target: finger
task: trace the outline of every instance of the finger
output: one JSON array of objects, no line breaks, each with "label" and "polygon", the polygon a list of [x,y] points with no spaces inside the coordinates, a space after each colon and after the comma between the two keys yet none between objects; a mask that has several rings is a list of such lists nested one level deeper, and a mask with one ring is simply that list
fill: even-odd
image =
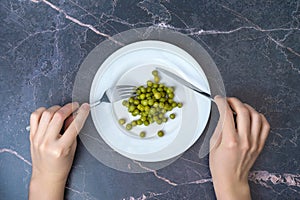
[{"label": "finger", "polygon": [[257,137],[259,137],[261,131],[262,119],[261,114],[256,111],[253,107],[247,104],[243,104],[248,108],[250,114],[251,122],[251,135]]},{"label": "finger", "polygon": [[[219,119],[216,127],[213,134],[212,135],[210,139],[210,150],[214,149],[212,148],[217,148],[221,142],[222,135],[221,134],[222,130],[223,120],[220,120],[224,118],[224,117],[221,117],[221,111],[223,110],[220,108],[225,107],[222,105],[227,103],[226,102],[225,98],[220,97],[222,96],[217,95],[214,99],[219,112]],[[223,113],[222,115],[223,116]]]},{"label": "finger", "polygon": [[251,123],[251,129],[250,134],[252,146],[252,151],[254,151],[258,150],[258,145],[261,132],[262,120],[261,114],[257,112],[254,108],[247,104],[244,104],[248,109],[250,113]]},{"label": "finger", "polygon": [[38,128],[41,116],[42,116],[43,111],[47,110],[46,109],[45,107],[41,107],[39,108],[32,113],[30,117],[30,141],[32,141],[32,139],[34,136]]},{"label": "finger", "polygon": [[226,99],[222,97],[218,96],[216,96],[215,99],[216,104],[217,104],[220,115],[219,121],[216,129],[212,137],[212,141],[218,144],[224,140],[225,143],[232,140],[236,138],[235,133],[234,123],[233,119],[232,112],[228,104]]},{"label": "finger", "polygon": [[40,121],[38,129],[36,135],[38,143],[42,138],[43,138],[45,134],[49,124],[55,112],[60,109],[60,106],[56,105],[51,107],[50,108],[43,111]]},{"label": "finger", "polygon": [[228,102],[234,112],[236,112],[236,123],[237,131],[242,140],[246,142],[249,142],[250,130],[250,113],[248,109],[241,101],[236,98],[232,97],[233,98],[228,98]]},{"label": "finger", "polygon": [[78,113],[73,113],[75,114],[71,115],[65,120],[64,127],[63,126],[64,131],[68,128],[75,118],[75,117],[77,114]]},{"label": "finger", "polygon": [[60,141],[62,142],[64,146],[71,146],[76,140],[76,138],[79,132],[82,128],[88,116],[89,112],[90,109],[89,104],[85,103],[81,105],[75,118],[65,132]]},{"label": "finger", "polygon": [[264,115],[261,114],[262,124],[261,132],[259,140],[259,152],[261,152],[265,144],[265,142],[269,134],[270,129],[270,125]]},{"label": "finger", "polygon": [[58,110],[55,112],[49,125],[47,131],[49,137],[56,137],[59,135],[64,123],[65,119],[71,115],[74,111],[78,109],[79,105],[77,102],[73,102],[75,103],[69,103],[62,107]]}]

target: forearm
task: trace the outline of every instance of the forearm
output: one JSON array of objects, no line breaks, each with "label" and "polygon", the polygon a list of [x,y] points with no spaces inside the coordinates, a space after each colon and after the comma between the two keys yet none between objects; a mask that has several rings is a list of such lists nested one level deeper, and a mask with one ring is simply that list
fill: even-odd
[{"label": "forearm", "polygon": [[65,185],[66,181],[57,182],[53,182],[42,178],[32,178],[30,183],[29,190],[29,200],[41,200],[39,199],[48,200],[63,200],[64,198],[64,193]]}]

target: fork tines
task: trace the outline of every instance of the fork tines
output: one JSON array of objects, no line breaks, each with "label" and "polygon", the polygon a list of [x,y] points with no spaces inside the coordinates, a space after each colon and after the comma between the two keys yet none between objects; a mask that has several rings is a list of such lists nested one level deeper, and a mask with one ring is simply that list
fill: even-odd
[{"label": "fork tines", "polygon": [[119,85],[115,87],[117,88],[116,89],[118,93],[122,98],[126,98],[132,96],[136,95],[135,94],[135,90],[136,88],[135,86],[127,85]]}]

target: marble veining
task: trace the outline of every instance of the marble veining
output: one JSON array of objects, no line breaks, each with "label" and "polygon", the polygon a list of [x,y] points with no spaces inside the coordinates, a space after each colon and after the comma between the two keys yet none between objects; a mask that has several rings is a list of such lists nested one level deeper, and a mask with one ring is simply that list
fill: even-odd
[{"label": "marble veining", "polygon": [[[235,96],[252,105],[269,119],[272,129],[263,151],[250,173],[249,178],[253,199],[300,199],[300,156],[299,152],[300,132],[300,6],[300,0],[278,1],[227,1],[215,0],[211,1],[135,0],[124,1],[116,0],[107,1],[83,0],[2,0],[0,5],[0,98],[2,105],[0,109],[1,132],[0,137],[0,199],[26,199],[28,194],[28,185],[31,173],[31,164],[28,132],[24,129],[29,123],[29,114],[38,107],[66,103],[72,100],[72,85],[80,65],[89,52],[102,41],[109,39],[122,46],[122,42],[113,40],[112,35],[132,28],[147,27],[152,28],[163,27],[183,33],[198,41],[208,52],[216,62],[224,81],[228,96]],[[149,169],[136,162],[150,173],[142,174],[129,174],[113,170],[100,163],[90,155],[79,141],[77,152],[66,188],[66,199],[118,199],[131,200],[154,199],[215,199],[211,177],[208,166],[208,156],[200,160],[197,155],[198,150],[196,144],[171,165],[160,170]]]}]

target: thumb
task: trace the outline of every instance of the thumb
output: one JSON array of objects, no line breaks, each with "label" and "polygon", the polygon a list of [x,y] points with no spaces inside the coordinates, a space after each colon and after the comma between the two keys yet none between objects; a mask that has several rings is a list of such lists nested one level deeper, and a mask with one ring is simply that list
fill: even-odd
[{"label": "thumb", "polygon": [[227,103],[226,98],[222,97],[218,95],[214,97],[214,99],[219,112],[219,119],[217,125],[213,134],[211,137],[210,142],[210,150],[214,149],[212,148],[216,148],[220,145],[222,138],[222,131],[224,120],[224,110],[227,106]]}]

